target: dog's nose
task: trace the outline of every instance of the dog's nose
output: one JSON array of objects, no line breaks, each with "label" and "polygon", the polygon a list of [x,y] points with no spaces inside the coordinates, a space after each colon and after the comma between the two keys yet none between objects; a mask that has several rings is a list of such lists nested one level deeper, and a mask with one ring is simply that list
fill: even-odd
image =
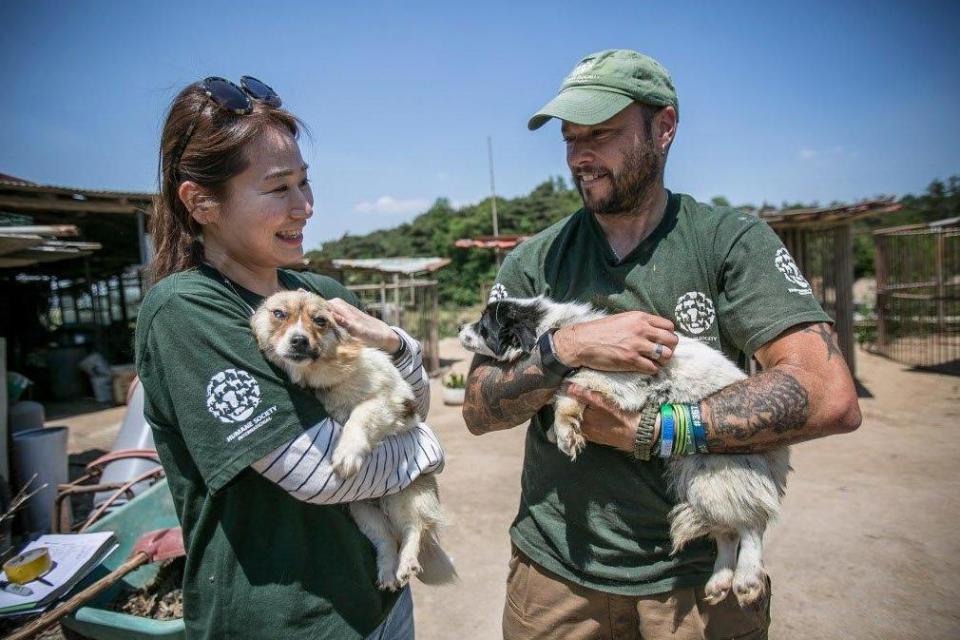
[{"label": "dog's nose", "polygon": [[300,349],[304,349],[308,347],[309,343],[308,339],[305,335],[301,334],[296,334],[290,338],[290,343],[293,348]]}]

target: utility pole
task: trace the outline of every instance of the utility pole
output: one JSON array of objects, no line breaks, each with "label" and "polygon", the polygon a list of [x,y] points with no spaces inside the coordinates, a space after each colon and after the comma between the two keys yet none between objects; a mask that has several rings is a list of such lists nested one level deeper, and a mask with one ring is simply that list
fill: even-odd
[{"label": "utility pole", "polygon": [[[499,237],[497,207],[494,174],[492,143],[492,137],[488,135],[488,153],[490,177],[491,198],[492,212],[493,235],[495,239]],[[494,248],[496,263],[499,270],[501,263],[501,253],[499,247]]]}]

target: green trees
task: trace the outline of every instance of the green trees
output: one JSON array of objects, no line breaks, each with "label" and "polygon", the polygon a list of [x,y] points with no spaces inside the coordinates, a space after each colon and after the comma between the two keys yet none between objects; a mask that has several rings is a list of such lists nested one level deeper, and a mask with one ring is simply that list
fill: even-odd
[{"label": "green trees", "polygon": [[[361,236],[345,235],[339,239],[327,242],[319,249],[306,254],[309,259],[358,258],[408,256],[433,256],[450,257],[451,265],[437,273],[442,305],[471,306],[479,302],[481,284],[492,282],[497,270],[492,250],[454,248],[455,240],[492,234],[490,199],[455,209],[447,198],[438,198],[429,209],[410,222],[391,229],[377,231]],[[855,278],[873,274],[874,245],[871,231],[876,228],[936,220],[960,215],[960,176],[952,176],[944,180],[934,179],[922,195],[905,195],[900,201],[904,210],[876,219],[867,219],[854,223]],[[511,199],[498,198],[497,205],[501,235],[533,234],[577,210],[581,205],[579,194],[561,177],[553,177],[536,186],[529,194]],[[710,200],[717,206],[728,206],[729,200],[721,195]],[[783,204],[782,208],[817,206],[800,202]],[[753,206],[745,205],[740,209],[753,210]],[[772,208],[765,202],[761,208]]]},{"label": "green trees", "polygon": [[[492,234],[491,199],[454,209],[447,198],[438,198],[429,209],[410,222],[388,230],[380,230],[361,236],[346,235],[337,240],[325,242],[319,250],[311,251],[306,256],[312,260],[407,256],[438,256],[451,258],[451,264],[437,273],[441,304],[463,306],[479,303],[481,283],[491,283],[497,271],[493,251],[484,249],[457,249],[453,244],[456,240]],[[511,199],[497,198],[500,235],[533,234],[580,208],[579,193],[568,187],[562,177],[554,177],[540,184],[527,195]]]}]

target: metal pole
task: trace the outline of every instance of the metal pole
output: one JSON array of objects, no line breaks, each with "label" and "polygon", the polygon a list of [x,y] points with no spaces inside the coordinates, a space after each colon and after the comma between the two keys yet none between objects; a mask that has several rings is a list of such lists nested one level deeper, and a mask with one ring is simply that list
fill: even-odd
[{"label": "metal pole", "polygon": [[[492,141],[492,137],[488,136],[488,154],[490,177],[491,198],[492,212],[493,235],[495,239],[499,236],[498,225],[498,220],[493,160]],[[496,263],[499,270],[501,262],[501,256],[499,247],[494,248]]]}]

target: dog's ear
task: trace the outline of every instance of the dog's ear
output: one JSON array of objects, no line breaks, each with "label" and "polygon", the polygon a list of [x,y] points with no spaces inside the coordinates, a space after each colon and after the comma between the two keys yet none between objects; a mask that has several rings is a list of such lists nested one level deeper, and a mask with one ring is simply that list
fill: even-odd
[{"label": "dog's ear", "polygon": [[536,344],[537,338],[532,327],[527,326],[523,324],[517,324],[515,330],[515,334],[521,348],[524,353],[530,353]]}]

